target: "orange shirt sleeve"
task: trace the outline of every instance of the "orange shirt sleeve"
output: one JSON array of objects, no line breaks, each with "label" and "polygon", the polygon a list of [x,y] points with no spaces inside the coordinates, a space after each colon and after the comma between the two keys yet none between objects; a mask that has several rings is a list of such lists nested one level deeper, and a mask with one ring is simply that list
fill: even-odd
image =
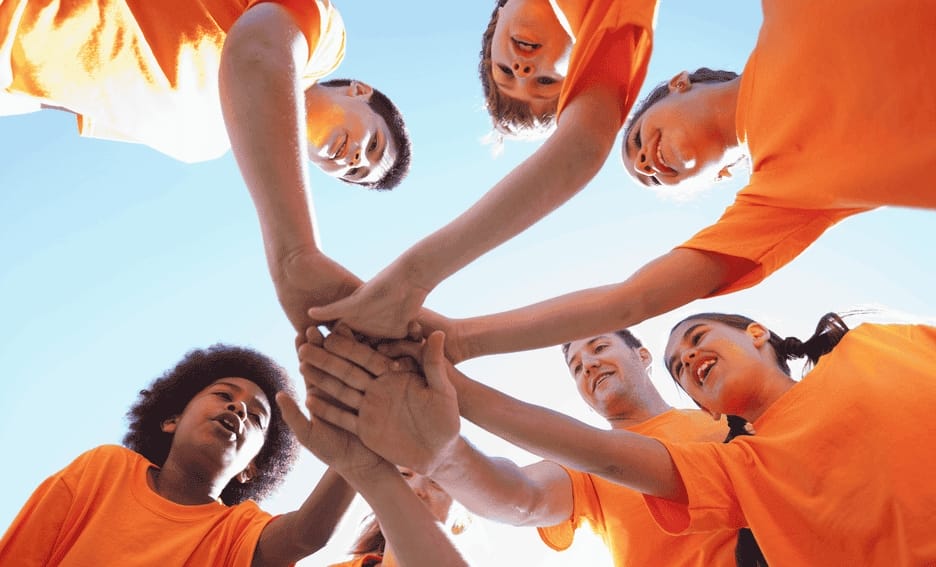
[{"label": "orange shirt sleeve", "polygon": [[280,5],[286,9],[307,39],[309,50],[309,56],[311,57],[319,40],[321,25],[321,16],[317,4],[314,0],[251,0],[248,5],[248,9],[255,5],[263,3],[275,3]]},{"label": "orange shirt sleeve", "polygon": [[826,230],[841,220],[866,209],[806,209],[786,208],[754,203],[745,200],[741,194],[716,223],[699,232],[680,247],[718,254],[750,261],[732,263],[740,269],[731,274],[729,283],[715,292],[711,296],[725,294],[753,286],[791,261],[822,235]]},{"label": "orange shirt sleeve", "polygon": [[569,67],[557,107],[557,115],[561,116],[563,109],[581,92],[597,87],[614,89],[620,102],[620,114],[619,121],[622,125],[640,90],[645,78],[652,48],[652,36],[657,4],[655,0],[581,0],[577,2],[560,2],[560,7],[565,11],[576,38],[570,59]]},{"label": "orange shirt sleeve", "polygon": [[45,565],[49,563],[56,543],[60,537],[68,511],[74,496],[60,473],[48,478],[37,488],[17,515],[0,542],[0,565]]},{"label": "orange shirt sleeve", "polygon": [[536,528],[544,544],[557,551],[564,551],[572,545],[574,538],[574,533],[580,526],[584,518],[591,517],[596,513],[600,514],[601,510],[596,491],[590,477],[586,474],[563,467],[572,482],[573,508],[572,516],[567,520],[553,526]]}]

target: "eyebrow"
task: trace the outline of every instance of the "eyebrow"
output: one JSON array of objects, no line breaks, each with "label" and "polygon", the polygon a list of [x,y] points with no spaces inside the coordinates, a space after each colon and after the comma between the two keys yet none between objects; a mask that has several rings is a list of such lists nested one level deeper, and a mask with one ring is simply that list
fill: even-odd
[{"label": "eyebrow", "polygon": [[[265,405],[256,397],[251,397],[251,409],[260,410],[264,416],[269,416],[270,414]],[[244,389],[237,384],[223,380],[219,380],[214,383],[214,385],[223,385],[233,390],[240,392],[244,392]]]},{"label": "eyebrow", "polygon": [[[674,354],[667,359],[667,368],[671,374],[675,377],[675,373],[673,370],[673,366],[676,361],[678,357]],[[693,331],[700,326],[704,325],[704,323],[697,323],[687,328],[682,337],[681,340],[686,340]]]},{"label": "eyebrow", "polygon": [[[608,338],[608,335],[598,335],[587,342],[584,346],[586,347],[590,347],[596,342]],[[576,355],[574,355],[568,360],[567,365],[571,363],[573,359],[574,359]]]}]

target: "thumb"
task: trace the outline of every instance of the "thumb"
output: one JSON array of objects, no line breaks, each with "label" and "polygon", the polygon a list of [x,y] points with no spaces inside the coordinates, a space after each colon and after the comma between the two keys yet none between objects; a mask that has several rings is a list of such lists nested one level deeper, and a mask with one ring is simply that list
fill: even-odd
[{"label": "thumb", "polygon": [[308,430],[311,422],[303,413],[294,399],[285,392],[280,391],[276,395],[275,399],[281,411],[283,418],[286,423],[300,441]]},{"label": "thumb", "polygon": [[307,312],[308,316],[315,321],[320,322],[326,322],[335,321],[341,319],[350,301],[350,296],[326,305],[316,306],[309,308]]},{"label": "thumb", "polygon": [[426,347],[423,354],[423,368],[429,387],[434,390],[441,390],[451,387],[448,378],[447,373],[448,362],[444,354],[444,346],[445,334],[441,331],[435,331],[428,337]]}]

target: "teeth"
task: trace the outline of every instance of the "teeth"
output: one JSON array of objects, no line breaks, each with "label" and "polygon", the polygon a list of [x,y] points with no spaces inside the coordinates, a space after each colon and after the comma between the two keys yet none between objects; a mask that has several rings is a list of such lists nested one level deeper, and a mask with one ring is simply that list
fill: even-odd
[{"label": "teeth", "polygon": [[697,379],[700,385],[703,385],[705,380],[707,376],[708,370],[715,364],[715,360],[708,360],[700,365],[697,369]]}]

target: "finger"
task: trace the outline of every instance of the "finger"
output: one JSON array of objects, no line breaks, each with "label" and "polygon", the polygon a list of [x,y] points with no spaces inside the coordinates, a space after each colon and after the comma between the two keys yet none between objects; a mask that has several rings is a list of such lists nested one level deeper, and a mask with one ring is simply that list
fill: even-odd
[{"label": "finger", "polygon": [[363,397],[362,392],[347,385],[339,379],[326,373],[313,369],[309,370],[308,365],[303,364],[299,369],[308,380],[308,384],[314,387],[314,391],[311,391],[306,402],[308,405],[313,397],[330,397],[351,409],[356,410],[360,407]]},{"label": "finger", "polygon": [[434,331],[428,338],[423,360],[423,369],[430,389],[437,390],[444,389],[450,386],[447,375],[449,363],[444,354],[444,342],[445,336],[443,332],[439,331]]},{"label": "finger", "polygon": [[420,341],[423,337],[423,330],[422,326],[420,322],[416,320],[413,320],[409,322],[407,329],[407,338],[413,341]]},{"label": "finger", "polygon": [[284,392],[281,391],[276,394],[275,398],[281,412],[283,419],[299,440],[304,443],[305,436],[309,434],[312,423],[303,413],[294,399]]},{"label": "finger", "polygon": [[306,343],[306,339],[304,335],[302,334],[297,334],[294,341],[295,347],[298,353],[298,350],[302,345]]},{"label": "finger", "polygon": [[322,346],[324,339],[324,337],[319,327],[314,325],[307,328],[305,332],[305,337],[307,342],[316,346]]},{"label": "finger", "polygon": [[385,373],[388,369],[392,359],[380,353],[371,347],[345,335],[333,333],[325,341],[325,349],[334,355],[351,362],[375,376]]},{"label": "finger", "polygon": [[410,357],[418,360],[422,358],[422,353],[424,345],[424,341],[420,341],[416,342],[408,340],[399,340],[383,343],[378,348],[379,352],[391,358]]},{"label": "finger", "polygon": [[310,318],[317,321],[335,321],[343,318],[345,314],[350,309],[351,303],[350,296],[327,305],[313,307],[308,309],[307,313]]},{"label": "finger", "polygon": [[352,362],[328,351],[323,348],[305,344],[300,350],[300,363],[308,364],[322,371],[339,379],[349,386],[363,392],[372,380],[372,375]]},{"label": "finger", "polygon": [[331,404],[327,401],[320,398],[316,398],[311,401],[311,411],[315,417],[353,434],[357,436],[357,426],[358,416],[353,413]]}]

